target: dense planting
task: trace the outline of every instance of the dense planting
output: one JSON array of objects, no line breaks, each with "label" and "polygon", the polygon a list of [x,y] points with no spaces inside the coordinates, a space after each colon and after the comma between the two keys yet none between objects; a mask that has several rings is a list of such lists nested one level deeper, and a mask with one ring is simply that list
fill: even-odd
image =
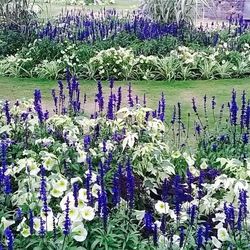
[{"label": "dense planting", "polygon": [[154,79],[158,80],[191,79],[203,79],[241,77],[249,75],[249,46],[250,42],[247,24],[242,19],[236,20],[229,20],[228,24],[214,25],[204,25],[197,28],[183,21],[178,24],[174,22],[169,24],[150,20],[137,13],[118,14],[115,10],[109,10],[87,14],[74,11],[62,14],[54,20],[43,23],[34,19],[26,25],[17,26],[13,24],[6,25],[1,29],[0,38],[1,45],[0,75],[12,76],[48,78],[56,79],[65,77],[64,69],[68,66],[78,77],[86,79],[106,79],[110,77],[117,79]]},{"label": "dense planting", "polygon": [[[166,97],[162,95],[156,110],[146,107],[147,98],[134,95],[130,83],[127,90],[114,87],[114,81],[110,80],[110,91],[108,99],[104,97],[101,81],[97,83],[97,93],[95,99],[95,111],[88,117],[85,111],[88,101],[85,95],[81,93],[78,81],[67,72],[67,87],[59,80],[59,91],[51,90],[55,106],[53,111],[44,110],[40,91],[35,89],[33,101],[21,101],[11,104],[7,101],[2,102],[0,117],[1,154],[0,169],[1,195],[0,205],[1,229],[1,245],[11,249],[206,249],[249,248],[249,219],[250,200],[248,196],[249,190],[250,162],[249,157],[250,103],[246,91],[240,95],[233,91],[231,100],[226,104],[218,107],[215,97],[209,98],[204,96],[203,105],[197,105],[196,100],[191,100],[193,108],[189,114],[183,114],[179,102],[173,109],[167,106]],[[183,119],[187,115],[187,122]]]}]

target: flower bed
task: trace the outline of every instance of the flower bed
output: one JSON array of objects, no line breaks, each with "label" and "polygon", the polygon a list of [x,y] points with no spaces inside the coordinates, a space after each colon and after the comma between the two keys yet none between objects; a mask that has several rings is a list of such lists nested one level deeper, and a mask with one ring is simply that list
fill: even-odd
[{"label": "flower bed", "polygon": [[[120,88],[115,88],[114,81],[110,79],[110,92],[108,100],[104,98],[101,81],[97,85],[98,89],[95,99],[95,112],[89,117],[85,114],[86,96],[82,97],[78,81],[75,77],[71,77],[67,72],[67,89],[59,80],[59,91],[52,90],[52,96],[55,104],[53,116],[43,109],[41,92],[35,89],[33,101],[18,101],[12,105],[7,101],[2,102],[0,117],[0,139],[1,150],[0,173],[1,193],[0,197],[1,245],[11,249],[169,249],[225,249],[232,248],[247,249],[249,245],[249,218],[250,200],[248,196],[249,190],[250,166],[249,154],[250,104],[245,91],[239,99],[234,90],[228,106],[217,107],[215,96],[210,101],[205,95],[203,107],[198,107],[193,98],[193,109],[195,120],[186,122],[182,119],[181,104],[177,104],[172,111],[167,109],[165,95],[161,96],[156,110],[146,107],[146,97],[142,98],[133,95],[131,85],[128,86],[127,100],[123,99],[124,91]],[[192,133],[197,141],[193,147],[188,145],[192,140]],[[212,127],[209,119],[216,121]],[[204,110],[205,116],[200,114],[200,109]],[[193,130],[188,123],[194,124]],[[165,116],[173,112],[171,117]]]}]

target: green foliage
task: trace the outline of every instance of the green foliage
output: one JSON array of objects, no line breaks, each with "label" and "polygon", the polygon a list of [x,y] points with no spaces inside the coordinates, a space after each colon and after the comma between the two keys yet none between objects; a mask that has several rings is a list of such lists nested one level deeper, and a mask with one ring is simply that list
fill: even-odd
[{"label": "green foliage", "polygon": [[183,22],[190,23],[194,23],[195,19],[198,14],[197,12],[196,14],[196,6],[200,3],[201,3],[208,6],[208,2],[205,0],[197,1],[199,0],[144,0],[141,7],[144,13],[145,13],[151,18],[154,20],[163,22],[168,23],[174,22],[179,23]]}]

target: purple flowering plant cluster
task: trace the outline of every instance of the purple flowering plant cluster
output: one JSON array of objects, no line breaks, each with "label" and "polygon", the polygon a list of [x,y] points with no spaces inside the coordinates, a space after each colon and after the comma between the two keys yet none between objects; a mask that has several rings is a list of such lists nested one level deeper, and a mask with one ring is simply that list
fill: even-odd
[{"label": "purple flowering plant cluster", "polygon": [[52,90],[54,108],[50,113],[42,106],[42,93],[35,89],[33,102],[16,101],[13,105],[7,101],[1,104],[0,121],[0,212],[0,245],[2,249],[88,249],[236,249],[249,249],[250,204],[249,191],[250,171],[249,146],[250,104],[245,91],[239,99],[235,90],[232,91],[232,97],[228,104],[218,108],[216,98],[212,97],[211,102],[206,95],[201,106],[195,99],[191,100],[192,108],[186,119],[180,102],[174,108],[168,107],[167,95],[161,94],[158,106],[154,109],[147,108],[147,96],[140,97],[135,95],[130,83],[127,90],[115,86],[113,78],[109,82],[110,91],[108,97],[104,94],[101,81],[97,82],[97,89],[92,114],[88,115],[86,110],[87,96],[82,94],[79,81],[67,71],[66,82],[58,81],[59,90]]}]

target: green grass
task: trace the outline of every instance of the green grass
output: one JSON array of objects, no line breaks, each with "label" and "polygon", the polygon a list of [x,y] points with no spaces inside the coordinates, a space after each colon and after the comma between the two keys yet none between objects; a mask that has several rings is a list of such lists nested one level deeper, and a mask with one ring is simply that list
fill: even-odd
[{"label": "green grass", "polygon": [[[212,96],[216,96],[216,101],[218,105],[225,104],[230,100],[231,92],[233,88],[238,92],[238,96],[244,90],[246,90],[249,98],[250,86],[250,78],[243,79],[214,80],[212,81],[207,80],[203,81],[199,80],[195,81],[184,81],[170,82],[172,83],[161,81],[132,81],[133,94],[139,96],[141,101],[144,93],[146,94],[148,102],[148,106],[153,108],[157,107],[158,101],[162,92],[165,93],[167,105],[172,111],[173,106],[180,102],[182,105],[184,115],[191,111],[192,106],[191,101],[192,97],[196,98],[198,103],[202,108],[203,104],[202,98],[206,94],[208,98],[208,102],[211,103]],[[25,79],[0,77],[0,99],[7,99],[11,101],[23,98],[32,98],[34,89],[38,88],[42,91],[43,101],[46,108],[52,111],[53,105],[51,94],[51,89],[57,88],[57,82],[55,81],[35,79]],[[91,113],[94,109],[94,99],[96,91],[96,81],[90,81],[80,80],[82,94],[87,93],[88,103],[86,109]],[[127,92],[127,81],[116,82],[116,87],[121,86],[123,87],[123,96],[126,100]],[[107,82],[103,82],[103,89],[106,97],[108,95],[109,91]],[[170,111],[168,111],[168,116],[171,116]]]},{"label": "green grass", "polygon": [[69,5],[62,3],[44,3],[44,1],[38,0],[35,2],[41,7],[42,11],[40,15],[41,17],[50,18],[54,16],[56,16],[60,14],[62,10],[81,10],[88,11],[92,10],[97,11],[104,8],[108,9],[112,9],[114,8],[119,11],[133,10],[137,8],[140,1],[136,0],[128,0],[130,1],[124,0],[116,0],[116,3],[111,5],[104,5],[96,6],[92,5],[88,6],[78,5]]}]

